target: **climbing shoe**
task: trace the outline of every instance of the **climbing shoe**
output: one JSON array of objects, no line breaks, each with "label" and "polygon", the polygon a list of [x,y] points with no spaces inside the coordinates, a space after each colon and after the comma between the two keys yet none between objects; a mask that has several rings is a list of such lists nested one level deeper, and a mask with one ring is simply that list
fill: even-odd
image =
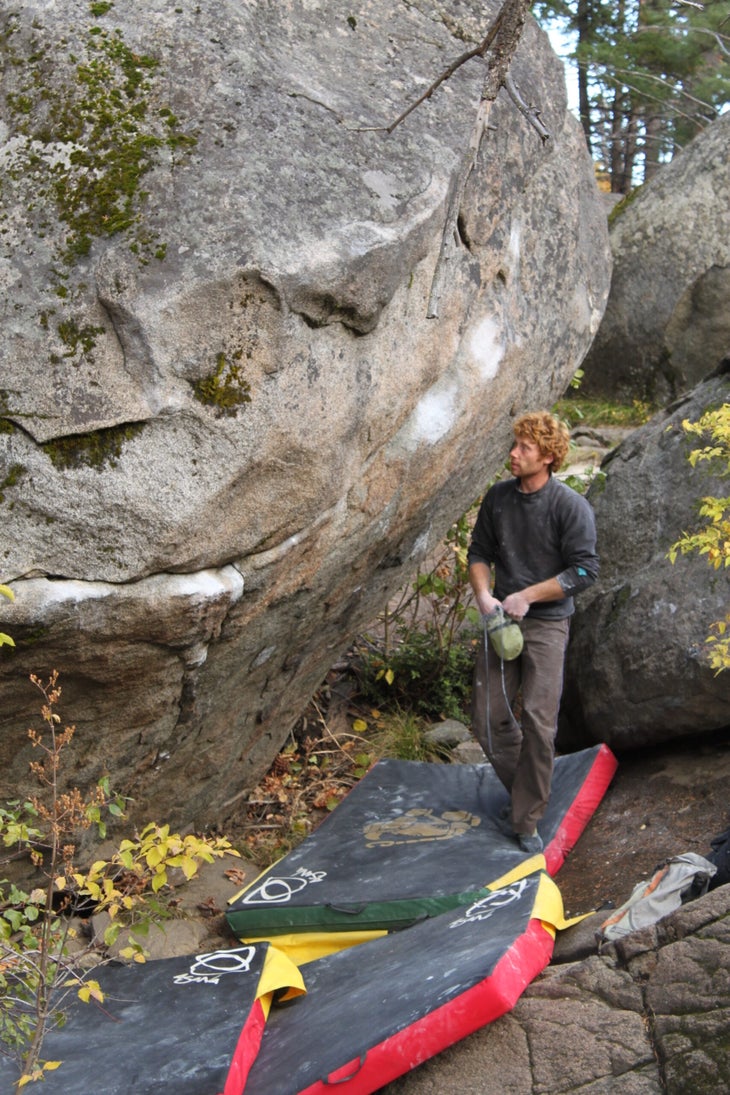
[{"label": "climbing shoe", "polygon": [[517,838],[521,850],[532,855],[538,854],[543,851],[543,840],[536,831],[533,835],[523,834],[518,834]]}]

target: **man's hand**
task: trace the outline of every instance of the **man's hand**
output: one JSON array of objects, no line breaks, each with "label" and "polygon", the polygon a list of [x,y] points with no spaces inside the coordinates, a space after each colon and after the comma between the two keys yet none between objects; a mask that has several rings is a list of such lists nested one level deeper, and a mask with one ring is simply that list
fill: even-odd
[{"label": "man's hand", "polygon": [[506,614],[515,620],[522,620],[528,612],[530,606],[530,602],[524,592],[515,592],[507,596],[503,603],[503,608]]},{"label": "man's hand", "polygon": [[500,601],[495,598],[488,593],[487,593],[477,597],[477,603],[482,616],[488,616],[490,615],[502,606]]},{"label": "man's hand", "polygon": [[503,609],[513,620],[522,620],[533,603],[562,600],[566,595],[557,578],[550,578],[522,590],[509,594],[503,602]]},{"label": "man's hand", "polygon": [[487,616],[500,606],[500,602],[491,594],[491,574],[490,567],[482,561],[475,561],[469,565],[469,579],[477,606],[482,616]]}]

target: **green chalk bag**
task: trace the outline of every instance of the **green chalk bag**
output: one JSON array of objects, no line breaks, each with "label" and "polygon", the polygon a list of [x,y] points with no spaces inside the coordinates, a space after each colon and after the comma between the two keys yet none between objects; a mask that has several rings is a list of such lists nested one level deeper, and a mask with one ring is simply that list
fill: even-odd
[{"label": "green chalk bag", "polygon": [[513,660],[521,654],[524,645],[522,632],[518,624],[510,618],[505,616],[501,606],[484,617],[484,625],[490,642],[495,652],[502,660],[509,661]]}]

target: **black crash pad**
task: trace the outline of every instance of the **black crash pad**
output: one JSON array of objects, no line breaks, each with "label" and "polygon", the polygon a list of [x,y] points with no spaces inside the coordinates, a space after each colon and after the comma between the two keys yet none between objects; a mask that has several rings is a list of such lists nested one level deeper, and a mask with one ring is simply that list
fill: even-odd
[{"label": "black crash pad", "polygon": [[[66,1016],[65,1025],[48,1031],[42,1047],[42,1060],[62,1062],[56,1070],[46,1072],[40,1088],[44,1095],[63,1095],[95,1091],[113,1095],[242,1095],[250,1066],[258,1052],[273,992],[301,989],[301,975],[288,959],[265,943],[204,953],[199,955],[124,965],[116,963],[93,970],[88,976],[97,981],[105,997],[101,1003],[80,1001],[73,990],[58,1002]],[[18,1078],[17,1068],[0,1059],[0,1091],[12,1091]]]},{"label": "black crash pad", "polygon": [[[228,902],[227,919],[234,933],[244,940],[290,933],[396,930],[468,902],[529,858],[499,827],[499,815],[509,798],[490,765],[449,765],[383,759],[377,763],[312,835]],[[552,876],[556,873],[598,805],[616,769],[616,760],[605,744],[556,759],[549,807],[538,828],[545,845],[543,864]]]},{"label": "black crash pad", "polygon": [[483,897],[480,901],[301,966],[308,994],[271,1011],[258,1056],[251,1069],[245,1095],[326,1095],[339,1090],[345,1095],[367,1095],[510,1010],[529,983],[546,966],[552,956],[554,934],[546,925],[562,923],[562,904],[556,885],[545,872],[537,872]]}]

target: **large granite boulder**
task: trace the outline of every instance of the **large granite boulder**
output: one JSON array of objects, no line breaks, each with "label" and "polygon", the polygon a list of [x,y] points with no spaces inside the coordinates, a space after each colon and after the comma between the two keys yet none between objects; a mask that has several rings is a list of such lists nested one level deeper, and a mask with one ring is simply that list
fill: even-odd
[{"label": "large granite boulder", "polygon": [[614,263],[609,301],[599,331],[584,364],[583,391],[587,394],[646,400],[658,406],[678,397],[703,379],[709,370],[730,352],[730,115],[726,113],[706,127],[691,143],[619,209],[612,220],[610,235]]},{"label": "large granite boulder", "polygon": [[513,415],[558,397],[581,362],[605,308],[610,268],[607,229],[579,126],[567,110],[563,71],[544,34],[529,20],[512,71],[526,101],[540,105],[551,139],[543,144],[505,96],[499,96],[465,192],[457,224],[459,244],[436,319],[425,318],[448,197],[465,159],[486,68],[475,59],[389,136],[384,128],[470,43],[480,40],[499,4],[465,0],[456,5],[370,0],[351,12],[332,2],[173,1],[100,3],[21,1],[2,14],[2,306],[0,473],[0,576],[16,593],[15,605],[0,605],[0,627],[16,636],[16,651],[0,650],[0,797],[24,788],[29,756],[23,733],[37,701],[27,674],[61,670],[64,716],[76,725],[70,779],[83,784],[109,769],[118,788],[134,796],[131,814],[208,824],[226,817],[271,762],[310,695],[358,628],[370,621],[502,463]]},{"label": "large granite boulder", "polygon": [[596,513],[601,569],[597,583],[577,599],[567,661],[558,742],[564,749],[589,741],[603,741],[619,751],[725,727],[729,722],[727,673],[718,675],[708,664],[705,640],[713,622],[725,619],[729,604],[727,572],[709,566],[705,555],[691,554],[670,562],[669,548],[682,534],[706,523],[697,513],[705,496],[725,497],[727,482],[716,465],[699,461],[693,468],[687,459],[690,451],[707,443],[682,429],[683,420],[697,421],[705,411],[726,403],[730,394],[730,378],[726,370],[698,385],[693,391],[628,436],[601,464],[605,475],[588,492]]}]

